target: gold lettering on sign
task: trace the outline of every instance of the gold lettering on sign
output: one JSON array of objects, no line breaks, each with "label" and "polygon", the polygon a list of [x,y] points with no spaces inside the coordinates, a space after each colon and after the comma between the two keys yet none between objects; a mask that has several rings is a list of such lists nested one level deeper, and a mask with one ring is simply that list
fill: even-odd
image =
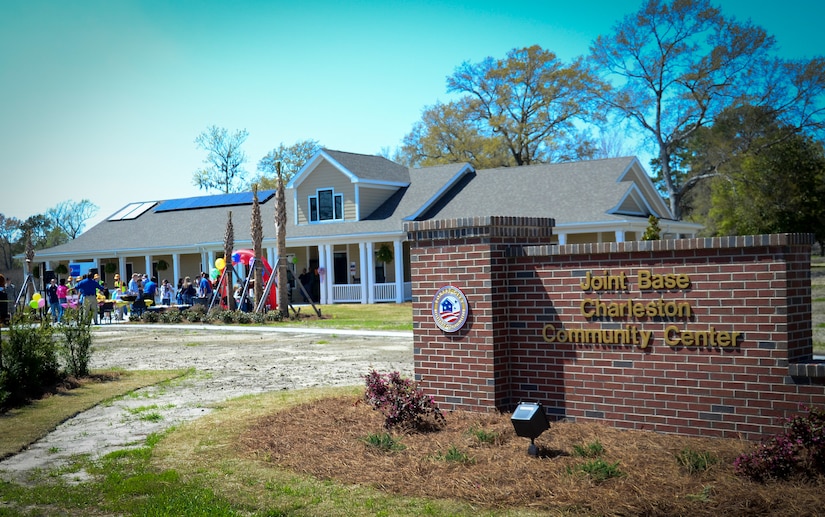
[{"label": "gold lettering on sign", "polygon": [[718,331],[712,327],[705,331],[680,330],[677,326],[670,325],[665,330],[665,343],[672,347],[682,345],[688,347],[721,347],[736,346],[738,340],[743,334],[737,331]]},{"label": "gold lettering on sign", "polygon": [[[584,291],[599,293],[596,297],[584,298],[578,303],[581,315],[589,319],[634,319],[657,318],[670,320],[679,319],[690,321],[695,315],[689,301],[668,300],[661,298],[656,300],[642,301],[627,298],[623,300],[604,300],[599,296],[606,296],[608,292],[629,292],[631,286],[627,274],[623,271],[617,274],[604,270],[601,275],[587,271],[578,285]],[[549,343],[587,343],[614,346],[630,346],[646,349],[653,341],[654,333],[632,324],[626,325],[622,328],[607,329],[601,328],[557,328],[551,323],[542,328],[542,339]],[[682,330],[678,325],[667,325],[664,334],[664,343],[671,347],[725,347],[738,346],[738,342],[744,338],[744,332],[719,330],[714,327],[703,330]],[[638,291],[687,290],[691,285],[690,275],[682,273],[655,273],[647,269],[639,269],[636,275]]]},{"label": "gold lettering on sign", "polygon": [[640,290],[652,290],[671,289],[687,289],[690,285],[690,277],[686,274],[654,274],[647,270],[638,270],[638,282]]},{"label": "gold lettering on sign", "polygon": [[590,343],[614,346],[636,346],[643,350],[652,342],[653,332],[644,330],[630,324],[621,329],[585,329],[581,328],[567,329],[557,329],[553,324],[548,324],[543,327],[542,336],[544,341],[550,343]]},{"label": "gold lettering on sign", "polygon": [[619,275],[610,275],[606,272],[600,276],[593,276],[589,270],[580,284],[581,290],[605,291],[609,290],[616,291],[624,291],[628,289],[627,284],[627,278],[625,273],[623,272]]},{"label": "gold lettering on sign", "polygon": [[649,317],[690,318],[692,314],[691,307],[688,302],[667,301],[663,299],[647,302],[640,302],[632,300],[627,300],[623,302],[605,302],[600,299],[584,298],[579,305],[582,315],[589,318],[598,317],[623,318],[629,317],[638,318]]}]

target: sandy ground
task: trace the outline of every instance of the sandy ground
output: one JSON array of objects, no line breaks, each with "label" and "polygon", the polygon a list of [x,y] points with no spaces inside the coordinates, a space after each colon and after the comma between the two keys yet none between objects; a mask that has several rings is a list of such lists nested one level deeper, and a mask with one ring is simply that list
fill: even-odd
[{"label": "sandy ground", "polygon": [[[0,462],[0,478],[24,483],[29,475],[65,465],[77,454],[96,458],[115,450],[142,445],[147,435],[207,414],[211,404],[243,395],[318,386],[338,386],[362,384],[364,375],[374,368],[380,371],[398,371],[411,376],[413,372],[412,333],[277,329],[245,327],[190,326],[141,326],[114,325],[102,327],[94,332],[93,370],[117,367],[129,370],[154,370],[195,368],[195,373],[173,382],[141,389],[134,394],[93,408],[65,422],[46,437],[33,444],[26,450]],[[82,481],[86,474],[79,472],[66,475],[68,480]],[[160,418],[146,419],[148,413],[158,413]]]}]

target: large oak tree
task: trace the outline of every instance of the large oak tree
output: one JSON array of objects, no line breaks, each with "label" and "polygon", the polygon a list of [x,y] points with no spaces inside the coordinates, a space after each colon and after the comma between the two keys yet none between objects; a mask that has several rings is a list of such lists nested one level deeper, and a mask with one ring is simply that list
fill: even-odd
[{"label": "large oak tree", "polygon": [[690,141],[684,159],[691,169],[704,170],[714,165],[715,176],[703,185],[711,204],[704,206],[698,204],[691,192],[686,198],[694,201],[694,216],[703,222],[709,235],[733,235],[794,232],[813,233],[820,243],[825,242],[825,150],[822,145],[777,120],[776,113],[764,107],[743,106],[726,110],[717,117],[714,126],[698,130]]},{"label": "large oak tree", "polygon": [[517,165],[572,160],[586,156],[590,149],[583,140],[574,122],[594,118],[592,92],[598,89],[592,76],[578,60],[566,66],[554,53],[537,46],[510,50],[504,59],[487,58],[478,63],[464,62],[447,80],[447,92],[459,94],[458,100],[445,104],[438,104],[424,110],[422,119],[405,138],[401,153],[403,160],[413,166],[467,161],[478,167]]},{"label": "large oak tree", "polygon": [[318,141],[311,139],[299,141],[289,147],[282,143],[271,151],[258,162],[257,168],[262,176],[256,181],[261,189],[277,189],[279,182],[275,164],[280,164],[282,179],[287,182],[322,148]]}]

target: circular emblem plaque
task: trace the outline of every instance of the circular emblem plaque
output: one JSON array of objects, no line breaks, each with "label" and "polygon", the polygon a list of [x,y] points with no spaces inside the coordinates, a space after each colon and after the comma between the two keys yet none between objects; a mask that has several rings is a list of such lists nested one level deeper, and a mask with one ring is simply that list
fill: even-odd
[{"label": "circular emblem plaque", "polygon": [[433,298],[432,305],[432,312],[434,321],[439,328],[446,332],[454,332],[462,328],[466,321],[468,314],[468,305],[467,298],[461,290],[454,286],[448,285],[439,289]]}]

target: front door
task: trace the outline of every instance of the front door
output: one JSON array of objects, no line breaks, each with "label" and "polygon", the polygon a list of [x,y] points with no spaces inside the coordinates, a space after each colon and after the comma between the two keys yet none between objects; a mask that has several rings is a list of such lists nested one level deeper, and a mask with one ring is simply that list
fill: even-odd
[{"label": "front door", "polygon": [[348,277],[349,279],[348,271],[349,271],[346,252],[335,252],[333,257],[334,265],[334,275],[333,280],[335,284],[349,284]]}]

